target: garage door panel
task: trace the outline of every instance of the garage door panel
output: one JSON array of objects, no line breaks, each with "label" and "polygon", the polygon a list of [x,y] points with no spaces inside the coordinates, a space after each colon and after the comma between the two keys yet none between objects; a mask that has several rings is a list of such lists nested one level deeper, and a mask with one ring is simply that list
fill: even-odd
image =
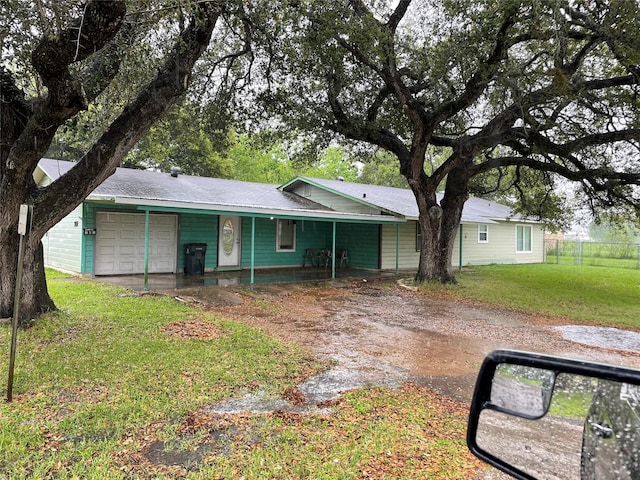
[{"label": "garage door panel", "polygon": [[117,232],[112,228],[108,228],[102,227],[101,231],[101,235],[103,239],[115,239],[117,234]]},{"label": "garage door panel", "polygon": [[137,235],[135,231],[129,230],[121,230],[119,236],[120,240],[135,240],[141,238]]},{"label": "garage door panel", "polygon": [[114,246],[100,246],[97,250],[98,254],[101,255],[105,256],[110,255],[115,255],[116,251]]},{"label": "garage door panel", "polygon": [[[127,213],[98,212],[96,219],[97,232],[95,239],[95,250],[96,254],[94,271],[96,275],[134,274],[144,272],[145,238],[145,214]],[[177,215],[151,214],[149,221],[149,273],[175,273],[177,264]]]},{"label": "garage door panel", "polygon": [[137,273],[135,268],[134,267],[135,264],[134,261],[121,261],[117,263],[118,267],[118,269],[119,273],[130,274]]}]

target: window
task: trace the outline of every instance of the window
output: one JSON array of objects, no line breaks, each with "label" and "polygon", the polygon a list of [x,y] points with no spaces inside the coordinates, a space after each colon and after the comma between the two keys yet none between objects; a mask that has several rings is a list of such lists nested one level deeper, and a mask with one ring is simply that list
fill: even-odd
[{"label": "window", "polygon": [[421,251],[422,241],[422,236],[421,229],[420,225],[418,221],[416,221],[416,252],[417,252]]},{"label": "window", "polygon": [[484,224],[479,224],[478,227],[478,243],[488,243],[488,225]]},{"label": "window", "polygon": [[531,252],[532,250],[532,226],[516,225],[516,252],[520,253]]},{"label": "window", "polygon": [[295,220],[277,219],[277,240],[276,251],[295,251],[296,231],[296,224]]}]

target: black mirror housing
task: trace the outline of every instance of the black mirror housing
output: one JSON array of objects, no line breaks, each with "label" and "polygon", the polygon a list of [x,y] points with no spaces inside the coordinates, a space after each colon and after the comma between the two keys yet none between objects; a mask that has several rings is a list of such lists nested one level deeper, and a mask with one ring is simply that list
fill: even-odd
[{"label": "black mirror housing", "polygon": [[[510,350],[499,350],[491,353],[484,360],[477,379],[469,417],[467,435],[467,445],[472,453],[485,462],[518,479],[525,480],[534,480],[538,478],[497,451],[492,453],[478,443],[478,431],[482,412],[493,412],[534,422],[548,414],[556,380],[569,377],[584,379],[597,390],[602,390],[611,382],[618,382],[618,391],[630,388],[635,391],[640,391],[640,371],[634,369],[533,353]],[[589,419],[583,419],[586,430],[598,432],[599,425],[590,423]],[[640,433],[632,439],[635,450],[640,450]],[[635,472],[639,459],[633,458],[631,469]],[[585,467],[583,458],[581,467],[584,476]],[[507,438],[507,442],[517,442],[517,440]],[[593,403],[599,395],[593,394]]]}]

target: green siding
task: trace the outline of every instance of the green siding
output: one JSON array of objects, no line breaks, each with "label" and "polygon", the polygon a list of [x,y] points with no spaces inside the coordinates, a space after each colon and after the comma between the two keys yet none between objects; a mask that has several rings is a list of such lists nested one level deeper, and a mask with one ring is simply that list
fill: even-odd
[{"label": "green siding", "polygon": [[[93,271],[93,265],[95,241],[95,235],[83,235],[82,244],[82,257],[81,262],[83,274],[91,274]],[[90,203],[85,203],[83,206],[83,228],[88,228],[92,229],[96,227],[95,218],[95,211],[102,206]]]},{"label": "green siding", "polygon": [[[254,255],[255,267],[293,267],[302,265],[303,255],[307,248],[331,248],[333,225],[331,221],[296,220],[296,247],[294,252],[276,252],[276,221],[268,218],[256,218],[255,249]],[[347,249],[349,253],[349,263],[351,267],[377,269],[379,262],[379,248],[380,238],[379,225],[336,223],[336,249]],[[210,270],[217,268],[218,242],[218,215],[194,213],[179,213],[178,252],[178,271],[183,271],[185,259],[185,247],[187,243],[207,243],[207,250],[205,260],[205,269]],[[84,205],[83,228],[95,228],[95,210],[103,210],[143,213],[142,211],[125,206],[89,202]],[[241,266],[248,269],[251,265],[251,217],[242,217]],[[94,246],[95,236],[82,235],[82,273],[93,273]]]},{"label": "green siding", "polygon": [[346,224],[338,223],[336,231],[336,249],[344,249],[348,250],[350,267],[360,268],[375,269],[379,269],[379,259],[380,229],[378,225],[366,224]]},{"label": "green siding", "polygon": [[184,213],[180,215],[180,222],[178,262],[178,266],[179,271],[184,271],[186,243],[207,243],[207,250],[205,256],[205,270],[210,270],[217,268],[218,240],[218,227],[219,217],[216,215],[188,214]]},{"label": "green siding", "polygon": [[[331,248],[331,223],[303,220],[296,220],[296,244],[295,251],[289,252],[276,251],[276,219],[256,218],[255,248],[254,259],[256,267],[297,266],[301,266],[304,252],[308,248]],[[248,267],[251,263],[251,217],[242,217],[242,265]]]},{"label": "green siding", "polygon": [[[256,218],[255,249],[255,267],[298,266],[302,265],[303,254],[307,248],[332,248],[332,240],[333,222],[298,220],[296,224],[296,248],[294,252],[276,252],[276,221],[262,218]],[[366,268],[377,269],[379,260],[378,250],[379,246],[379,229],[378,225],[336,223],[336,249],[347,249],[349,253],[350,266],[358,268]],[[243,221],[242,232],[242,265],[248,267],[251,263],[251,218],[245,217]]]}]

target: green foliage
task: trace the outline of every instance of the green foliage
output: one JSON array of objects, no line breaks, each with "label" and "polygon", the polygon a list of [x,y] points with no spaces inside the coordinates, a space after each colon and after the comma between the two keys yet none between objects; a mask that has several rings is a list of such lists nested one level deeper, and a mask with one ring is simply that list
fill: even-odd
[{"label": "green foliage", "polygon": [[263,183],[282,184],[295,176],[293,168],[287,157],[286,153],[280,144],[276,143],[267,146],[263,145],[260,138],[253,139],[246,135],[238,135],[231,131],[230,146],[227,155],[233,169],[233,178],[238,180]]},{"label": "green foliage", "polygon": [[250,137],[244,134],[240,135],[232,132],[230,138],[230,147],[227,153],[228,158],[233,166],[233,178],[239,180],[264,183],[283,184],[297,176],[332,179],[340,177],[347,181],[355,181],[357,177],[357,168],[345,155],[340,149],[333,147],[326,148],[318,157],[311,158],[306,163],[294,162],[284,145],[271,137],[266,137],[267,142],[262,136]]},{"label": "green foliage", "polygon": [[640,320],[638,316],[637,296],[640,283],[640,270],[631,270],[601,267],[562,265],[530,264],[532,265],[495,265],[466,269],[456,274],[460,285],[452,287],[444,287],[428,284],[421,288],[444,290],[460,296],[493,305],[501,306],[517,310],[568,318],[599,324],[640,330]]},{"label": "green foliage", "polygon": [[380,151],[373,155],[372,158],[364,163],[358,182],[366,184],[390,186],[401,188],[407,188],[407,179],[400,173],[397,159],[387,152]]},{"label": "green foliage", "polygon": [[568,194],[558,187],[558,178],[544,172],[515,167],[506,167],[492,170],[474,177],[469,184],[471,192],[483,198],[492,199],[512,207],[517,214],[545,222],[546,228],[551,231],[565,230],[569,228],[573,214],[573,206],[569,200]]},{"label": "green foliage", "polygon": [[623,218],[612,216],[608,218],[600,218],[598,222],[592,222],[589,226],[589,236],[592,240],[600,242],[638,243],[640,243],[640,227],[630,222],[628,218]]},{"label": "green foliage", "polygon": [[232,164],[225,156],[228,140],[226,134],[222,132],[207,132],[201,117],[201,113],[196,105],[188,103],[172,108],[167,115],[153,126],[147,134],[128,155],[123,165],[130,168],[138,168],[157,169],[167,172],[174,166],[179,166],[183,174],[221,178],[230,178],[232,174]]},{"label": "green foliage", "polygon": [[[397,184],[399,170],[430,197],[444,184],[451,196],[477,192],[491,193],[515,206],[518,212],[543,218],[554,228],[565,226],[574,212],[557,179],[572,181],[585,196],[578,201],[596,211],[607,211],[616,205],[640,205],[637,188],[630,187],[639,183],[637,131],[640,118],[637,91],[640,36],[632,25],[640,20],[638,2],[599,2],[458,0],[406,2],[295,2],[282,1],[255,7],[257,18],[270,17],[255,39],[269,58],[266,81],[257,98],[270,120],[292,128],[335,135],[364,149],[387,150],[397,159],[395,170],[381,163],[364,164],[363,175],[371,183]],[[441,162],[430,165],[432,148],[446,150]]]}]

